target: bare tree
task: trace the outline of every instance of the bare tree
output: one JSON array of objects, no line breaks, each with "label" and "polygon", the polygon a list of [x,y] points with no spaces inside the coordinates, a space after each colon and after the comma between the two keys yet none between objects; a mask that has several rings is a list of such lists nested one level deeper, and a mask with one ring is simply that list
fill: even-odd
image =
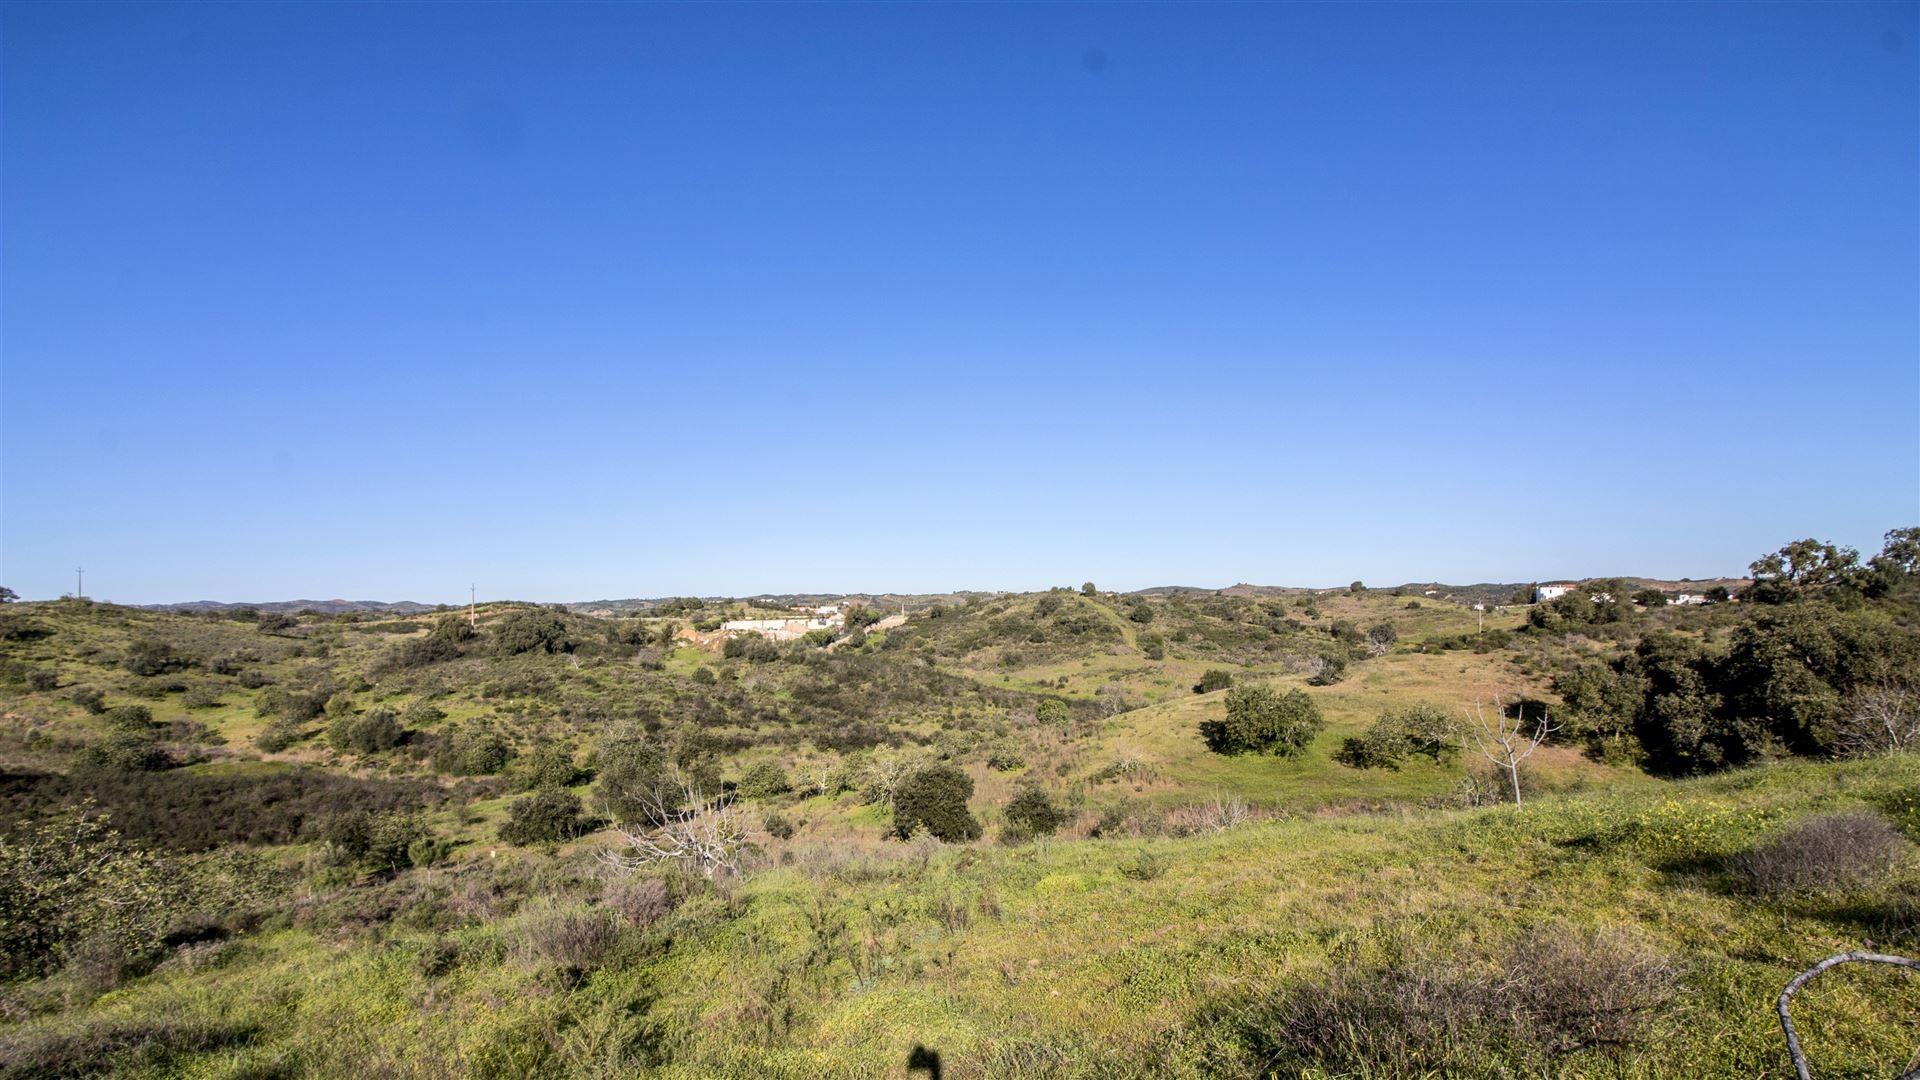
[{"label": "bare tree", "polygon": [[864,770],[869,786],[878,794],[883,805],[891,810],[893,806],[894,794],[900,783],[918,767],[919,762],[910,755],[876,755],[869,760]]},{"label": "bare tree", "polygon": [[622,846],[601,852],[603,863],[626,874],[654,864],[676,864],[699,869],[705,877],[738,873],[746,838],[746,820],[730,792],[709,800],[684,775],[676,771],[677,788],[684,800],[668,800],[665,787],[639,792],[635,801],[644,808],[642,819],[661,823],[649,828],[621,827],[617,829]]},{"label": "bare tree", "polygon": [[1920,689],[1910,682],[1885,680],[1857,690],[1844,705],[1837,726],[1838,749],[1846,756],[1862,757],[1920,749]]},{"label": "bare tree", "polygon": [[1519,775],[1520,765],[1559,727],[1544,709],[1530,726],[1521,700],[1516,694],[1510,705],[1504,694],[1496,691],[1489,695],[1477,695],[1465,712],[1465,723],[1461,726],[1462,742],[1470,741],[1482,755],[1506,776],[1516,808],[1523,803]]}]

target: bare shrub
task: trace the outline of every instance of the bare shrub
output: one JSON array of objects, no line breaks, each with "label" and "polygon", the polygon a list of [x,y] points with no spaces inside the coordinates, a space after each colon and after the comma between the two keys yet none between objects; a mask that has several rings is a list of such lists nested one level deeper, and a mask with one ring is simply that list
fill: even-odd
[{"label": "bare shrub", "polygon": [[600,909],[577,907],[564,907],[539,911],[529,916],[519,929],[515,942],[516,951],[525,959],[541,961],[569,971],[584,972],[597,967],[613,945],[619,933],[613,913]]},{"label": "bare shrub", "polygon": [[1510,981],[1502,988],[1509,1002],[1520,1007],[1527,1033],[1551,1056],[1593,1047],[1624,1048],[1641,1041],[1648,1033],[1649,1022],[1674,994],[1678,975],[1674,964],[1640,937],[1617,927],[1582,932],[1560,926],[1530,930],[1513,948],[1504,962]]},{"label": "bare shrub", "polygon": [[1491,1055],[1542,1067],[1556,1059],[1581,1051],[1615,1052],[1653,1038],[1655,1022],[1674,993],[1678,977],[1670,960],[1634,935],[1615,929],[1587,931],[1552,925],[1529,933],[1496,961],[1476,963],[1426,949],[1391,947],[1384,963],[1339,965],[1322,978],[1299,983],[1275,998],[1253,1004],[1235,1016],[1244,1047],[1259,1059],[1259,1068],[1281,1075],[1317,1066],[1330,1072],[1383,1075],[1471,1072]]},{"label": "bare shrub", "polygon": [[1753,891],[1774,895],[1865,888],[1885,879],[1895,868],[1909,845],[1901,833],[1877,814],[1855,811],[1827,814],[1804,819],[1782,833],[1759,844],[1734,860],[1733,870]]},{"label": "bare shrub", "polygon": [[1166,820],[1167,831],[1174,835],[1214,834],[1226,831],[1251,820],[1252,812],[1244,799],[1236,795],[1219,795],[1208,802],[1177,808],[1168,814]]},{"label": "bare shrub", "polygon": [[636,877],[608,882],[602,893],[602,902],[607,909],[613,912],[630,925],[643,928],[651,925],[671,912],[674,906],[673,897],[666,881],[657,877]]}]

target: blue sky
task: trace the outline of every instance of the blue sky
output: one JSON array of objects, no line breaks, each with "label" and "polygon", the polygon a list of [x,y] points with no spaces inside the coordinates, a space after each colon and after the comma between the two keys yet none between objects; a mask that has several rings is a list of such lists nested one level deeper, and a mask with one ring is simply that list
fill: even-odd
[{"label": "blue sky", "polygon": [[31,597],[58,595],[84,563],[91,595],[127,602],[308,597],[529,598],[1106,585],[1524,580],[1608,573],[1718,575],[1803,534],[1874,548],[1883,531],[1920,518],[1920,10],[1912,4],[1656,5],[6,5],[0,37],[0,581]]}]

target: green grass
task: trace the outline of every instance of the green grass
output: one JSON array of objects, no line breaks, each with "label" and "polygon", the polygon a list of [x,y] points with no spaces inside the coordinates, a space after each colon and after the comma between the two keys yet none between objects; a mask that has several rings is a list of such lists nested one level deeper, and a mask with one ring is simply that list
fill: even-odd
[{"label": "green grass", "polygon": [[[312,1075],[611,1075],[653,1056],[663,1076],[898,1076],[916,1045],[938,1050],[950,1076],[1004,1075],[1008,1061],[1055,1062],[1054,1076],[1206,1075],[1233,1047],[1208,1010],[1272,993],[1390,937],[1416,940],[1467,958],[1490,955],[1529,925],[1630,925],[1680,962],[1684,992],[1659,1022],[1660,1038],[1621,1057],[1579,1053],[1557,1066],[1567,1076],[1728,1076],[1778,1074],[1784,1061],[1770,1000],[1795,970],[1828,953],[1862,945],[1870,915],[1920,883],[1912,871],[1874,895],[1776,903],[1741,895],[1712,864],[1783,822],[1816,810],[1855,806],[1899,807],[1920,789],[1920,758],[1834,766],[1788,765],[1700,781],[1548,796],[1527,809],[1287,818],[1190,839],[1052,842],[1017,849],[897,847],[884,863],[766,868],[738,886],[732,898],[696,897],[652,933],[671,947],[641,947],[573,985],[509,950],[517,919],[448,931],[475,959],[432,979],[412,963],[427,937],[399,931],[358,943],[289,930],[247,940],[212,970],[160,972],[68,1015],[27,1023],[25,1030],[148,1021],[165,1014],[241,1019],[257,1030],[243,1043],[128,1074],[230,1076],[279,1060]],[[1891,1076],[1920,1034],[1920,980],[1852,969],[1821,980],[1799,998],[1796,1016],[1823,1076]],[[1128,872],[1145,857],[1161,870],[1145,880]]]}]

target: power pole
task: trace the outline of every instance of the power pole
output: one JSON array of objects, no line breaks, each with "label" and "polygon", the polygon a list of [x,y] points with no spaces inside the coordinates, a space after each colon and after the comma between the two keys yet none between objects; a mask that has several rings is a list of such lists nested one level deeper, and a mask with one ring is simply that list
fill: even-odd
[{"label": "power pole", "polygon": [[477,631],[477,586],[470,583],[470,626]]},{"label": "power pole", "polygon": [[84,599],[84,568],[76,567],[76,599]]}]

